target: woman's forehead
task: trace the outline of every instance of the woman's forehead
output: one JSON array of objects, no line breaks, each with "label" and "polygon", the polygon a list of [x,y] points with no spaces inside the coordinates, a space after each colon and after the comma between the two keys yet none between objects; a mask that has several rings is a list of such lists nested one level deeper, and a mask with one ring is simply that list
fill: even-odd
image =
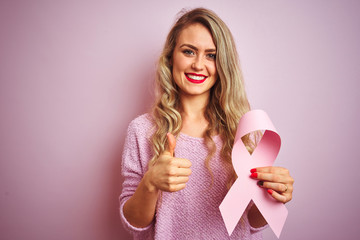
[{"label": "woman's forehead", "polygon": [[177,45],[180,46],[183,44],[189,44],[194,46],[198,48],[199,49],[216,49],[212,36],[210,32],[206,27],[199,23],[195,23],[185,27],[180,33],[177,40]]}]

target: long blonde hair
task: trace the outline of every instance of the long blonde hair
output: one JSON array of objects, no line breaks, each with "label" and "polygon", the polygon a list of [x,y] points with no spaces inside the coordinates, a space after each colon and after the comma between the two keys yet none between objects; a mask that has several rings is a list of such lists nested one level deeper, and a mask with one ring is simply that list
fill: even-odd
[{"label": "long blonde hair", "polygon": [[[156,77],[156,99],[152,111],[152,115],[155,126],[155,131],[151,138],[154,155],[150,162],[154,163],[159,156],[164,151],[166,144],[166,136],[167,132],[172,132],[175,136],[180,133],[182,126],[182,118],[179,111],[180,107],[180,100],[178,88],[173,79],[171,61],[173,52],[176,45],[176,41],[181,31],[188,26],[195,23],[199,23],[206,27],[211,33],[216,49],[216,66],[218,74],[218,78],[215,84],[210,91],[210,98],[205,113],[205,117],[209,124],[204,136],[209,152],[205,164],[213,178],[211,170],[209,166],[209,162],[216,150],[216,146],[212,138],[215,133],[219,134],[224,142],[221,151],[221,156],[226,162],[231,163],[231,153],[238,123],[241,116],[250,110],[250,106],[246,96],[242,74],[240,69],[239,60],[234,40],[230,31],[226,25],[215,13],[210,10],[202,8],[196,8],[183,14],[176,22],[168,34],[162,53],[159,59]],[[247,136],[242,139],[249,150],[253,149],[254,145],[249,136]],[[228,181],[231,182],[236,178],[235,171]]]}]

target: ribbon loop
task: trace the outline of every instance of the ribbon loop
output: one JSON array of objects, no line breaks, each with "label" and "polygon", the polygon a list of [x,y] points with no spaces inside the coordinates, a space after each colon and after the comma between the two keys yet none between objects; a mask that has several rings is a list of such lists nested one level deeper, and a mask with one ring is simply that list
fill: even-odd
[{"label": "ribbon loop", "polygon": [[[246,114],[240,119],[235,138],[232,154],[232,161],[234,169],[238,177],[225,197],[219,207],[226,227],[229,235],[231,235],[247,206],[252,199],[253,201],[278,238],[285,222],[288,212],[284,204],[275,200],[270,196],[264,192],[264,189],[258,187],[250,177],[249,170],[258,167],[271,166],[277,157],[281,144],[281,139],[267,114],[261,110],[252,110]],[[241,139],[245,135],[258,130],[265,130],[263,135],[254,152],[250,155]]]}]

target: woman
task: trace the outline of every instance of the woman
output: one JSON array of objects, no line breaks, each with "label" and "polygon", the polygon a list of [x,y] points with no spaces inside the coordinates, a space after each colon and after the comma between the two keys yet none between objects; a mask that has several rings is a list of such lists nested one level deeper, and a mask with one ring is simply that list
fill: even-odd
[{"label": "woman", "polygon": [[[231,152],[238,122],[242,115],[249,111],[250,107],[244,89],[237,53],[232,35],[223,21],[212,11],[200,7],[182,15],[170,31],[159,61],[156,80],[158,91],[152,113],[140,116],[130,123],[124,149],[122,171],[124,178],[123,189],[120,199],[120,213],[125,227],[133,233],[136,239],[261,239],[261,231],[267,223],[253,203],[249,205],[230,237],[227,232],[218,208],[229,188],[236,178],[231,162]],[[263,167],[251,170],[254,182],[267,191],[278,201],[286,203],[292,199],[293,181],[287,169],[276,167]],[[250,152],[256,147],[252,136],[247,136],[242,139]]]}]

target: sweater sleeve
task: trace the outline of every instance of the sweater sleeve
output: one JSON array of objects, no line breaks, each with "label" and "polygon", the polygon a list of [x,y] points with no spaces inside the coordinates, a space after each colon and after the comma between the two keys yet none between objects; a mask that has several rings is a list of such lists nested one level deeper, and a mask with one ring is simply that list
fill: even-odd
[{"label": "sweater sleeve", "polygon": [[122,168],[121,170],[124,181],[123,180],[122,192],[119,198],[120,204],[120,216],[125,229],[131,233],[135,239],[147,239],[151,238],[153,230],[154,221],[146,227],[142,228],[138,228],[131,225],[127,220],[124,215],[123,209],[124,205],[129,198],[133,195],[146,170],[147,166],[147,162],[150,156],[149,151],[147,151],[147,146],[143,145],[148,143],[146,140],[146,135],[142,131],[144,130],[142,124],[139,124],[139,121],[135,119],[129,125],[126,136],[122,158]]},{"label": "sweater sleeve", "polygon": [[[263,230],[267,228],[268,226],[268,224],[265,225],[261,227],[257,228],[251,226],[248,220],[248,224],[251,231],[251,232],[255,233],[253,232],[258,232]],[[248,206],[246,210],[246,215],[247,215],[250,209],[254,204],[254,203],[251,199],[251,201]]]}]

